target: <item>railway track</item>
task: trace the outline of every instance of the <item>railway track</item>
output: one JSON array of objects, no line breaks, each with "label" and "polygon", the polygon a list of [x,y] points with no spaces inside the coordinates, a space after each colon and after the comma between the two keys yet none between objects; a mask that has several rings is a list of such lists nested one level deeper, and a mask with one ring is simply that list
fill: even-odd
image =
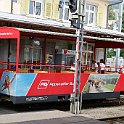
[{"label": "railway track", "polygon": [[[101,100],[96,100],[90,101],[86,102],[88,101],[83,101],[83,109],[88,111],[89,109],[100,108],[98,109],[102,108],[111,107],[109,108],[121,106],[123,107],[123,111],[124,109],[124,96],[120,96],[122,97],[119,99],[115,99]],[[107,122],[107,124],[124,124],[124,113],[123,116],[118,115],[117,117],[114,117],[114,114],[112,118],[108,118],[100,119],[98,120],[103,121]]]},{"label": "railway track", "polygon": [[106,119],[102,119],[99,121],[104,121],[108,123],[106,124],[124,124],[124,117],[120,117],[116,118],[112,118]]},{"label": "railway track", "polygon": [[83,102],[82,106],[83,108],[84,109],[95,108],[102,107],[106,107],[119,106],[124,105],[124,98],[119,98],[121,99],[114,99],[100,100],[90,100],[86,101],[88,100],[84,101]]}]

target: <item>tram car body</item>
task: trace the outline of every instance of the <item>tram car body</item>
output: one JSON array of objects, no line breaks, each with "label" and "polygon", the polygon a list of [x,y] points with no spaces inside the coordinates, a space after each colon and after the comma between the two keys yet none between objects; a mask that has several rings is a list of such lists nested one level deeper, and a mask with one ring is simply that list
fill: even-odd
[{"label": "tram car body", "polygon": [[[55,70],[57,69],[50,70],[49,65],[37,64],[36,62],[34,65],[31,63],[26,64],[28,63],[19,64],[20,39],[20,35],[18,30],[17,29],[9,28],[0,28],[0,39],[14,39],[13,38],[17,39],[15,51],[15,56],[16,56],[14,64],[8,60],[7,62],[1,61],[0,64],[1,65],[0,72],[0,90],[1,98],[3,99],[7,98],[15,104],[20,104],[38,102],[50,102],[67,101],[70,99],[70,95],[73,93],[74,79],[74,72],[70,70],[69,71],[69,66],[67,65],[63,66],[62,63],[58,63],[58,65],[50,65],[54,68],[60,67],[62,68],[59,72]],[[120,92],[124,92],[124,75],[123,73],[119,74],[117,71],[116,73],[108,72],[104,74],[99,74],[98,72],[84,71],[81,75],[81,83],[80,90],[82,94],[83,92],[83,99],[101,99],[112,98],[116,98],[120,97]],[[64,56],[62,55],[55,55],[60,59],[59,57]],[[0,40],[0,44],[4,44],[2,40]],[[66,62],[68,56],[64,59]],[[42,70],[45,66],[46,70]],[[70,58],[73,58],[72,54]],[[25,66],[27,67],[25,68],[21,68]],[[2,57],[2,53],[0,53],[1,55],[0,56]]]}]

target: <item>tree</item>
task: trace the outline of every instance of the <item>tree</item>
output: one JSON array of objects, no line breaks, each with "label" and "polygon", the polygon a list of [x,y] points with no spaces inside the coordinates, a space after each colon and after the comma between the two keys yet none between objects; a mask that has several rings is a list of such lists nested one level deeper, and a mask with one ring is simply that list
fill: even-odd
[{"label": "tree", "polygon": [[116,20],[116,13],[114,11],[113,7],[111,5],[108,9],[108,20]]},{"label": "tree", "polygon": [[124,8],[123,6],[123,10],[122,19],[122,30],[120,31],[124,32]]},{"label": "tree", "polygon": [[116,56],[116,51],[113,49],[108,49],[107,52],[107,58],[112,58],[110,57]]},{"label": "tree", "polygon": [[[107,52],[107,58],[112,58],[110,57],[116,56],[116,51],[113,49],[108,49]],[[124,49],[121,49],[120,52],[120,57],[123,57],[124,59]]]},{"label": "tree", "polygon": [[120,52],[120,56],[124,58],[124,49],[121,49]]}]

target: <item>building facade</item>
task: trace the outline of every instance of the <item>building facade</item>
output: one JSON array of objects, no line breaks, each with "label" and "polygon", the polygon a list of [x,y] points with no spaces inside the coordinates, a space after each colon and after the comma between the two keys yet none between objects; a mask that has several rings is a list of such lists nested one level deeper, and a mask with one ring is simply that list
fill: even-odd
[{"label": "building facade", "polygon": [[[69,18],[71,18],[71,14],[69,10],[69,0],[1,0],[0,3],[0,11],[14,14],[18,14],[36,18],[44,18],[53,19],[59,21],[69,22]],[[86,4],[85,13],[86,11],[85,18],[85,25],[91,26],[95,26],[106,27],[107,17],[107,9],[109,2],[105,0],[86,0]],[[6,5],[6,9],[5,7]]]}]

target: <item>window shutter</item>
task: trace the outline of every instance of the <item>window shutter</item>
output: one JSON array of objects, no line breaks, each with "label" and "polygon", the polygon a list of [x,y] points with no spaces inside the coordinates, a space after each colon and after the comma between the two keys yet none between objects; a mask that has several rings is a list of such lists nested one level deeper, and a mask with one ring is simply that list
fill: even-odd
[{"label": "window shutter", "polygon": [[51,18],[52,14],[52,0],[46,0],[45,7],[45,16]]},{"label": "window shutter", "polygon": [[53,3],[53,17],[51,18],[56,19],[60,18],[59,17],[59,9],[58,8],[59,4],[59,0],[54,0]]}]

